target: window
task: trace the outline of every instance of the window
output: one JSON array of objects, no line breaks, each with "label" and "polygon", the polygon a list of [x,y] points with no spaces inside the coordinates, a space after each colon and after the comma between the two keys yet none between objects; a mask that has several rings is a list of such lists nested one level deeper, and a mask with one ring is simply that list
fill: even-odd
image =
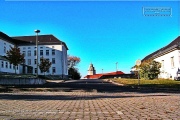
[{"label": "window", "polygon": [[162,60],[161,65],[162,70],[164,70],[164,60]]},{"label": "window", "polygon": [[15,66],[13,64],[13,69],[15,69]]},{"label": "window", "polygon": [[31,51],[29,49],[28,53],[28,56],[31,56]]},{"label": "window", "polygon": [[40,47],[40,49],[43,49],[43,47]]},{"label": "window", "polygon": [[40,50],[40,55],[43,56],[43,50]]},{"label": "window", "polygon": [[36,54],[36,50],[34,50],[34,56],[38,55]]},{"label": "window", "polygon": [[9,64],[9,68],[11,69],[12,68],[12,64]]},{"label": "window", "polygon": [[31,49],[31,47],[28,47],[28,49]]},{"label": "window", "polygon": [[171,57],[171,68],[174,68],[174,57]]},{"label": "window", "polygon": [[52,64],[55,64],[55,58],[52,58]]},{"label": "window", "polygon": [[18,71],[18,67],[17,65],[17,69]]},{"label": "window", "polygon": [[28,59],[28,65],[31,65],[31,59]]},{"label": "window", "polygon": [[52,69],[53,74],[54,73],[56,73],[56,68],[54,66]]},{"label": "window", "polygon": [[6,68],[8,68],[8,62],[6,62]]},{"label": "window", "polygon": [[26,56],[26,51],[23,51],[24,57]]},{"label": "window", "polygon": [[34,73],[37,73],[37,68],[35,68],[34,71]]},{"label": "window", "polygon": [[27,48],[23,47],[23,51],[24,50]]},{"label": "window", "polygon": [[55,50],[52,50],[52,55],[55,55]]},{"label": "window", "polygon": [[37,59],[34,59],[34,64],[37,64]]},{"label": "window", "polygon": [[4,53],[6,53],[6,46],[4,46]]},{"label": "window", "polygon": [[49,50],[46,50],[46,55],[49,56]]},{"label": "window", "polygon": [[48,57],[46,60],[50,61]]},{"label": "window", "polygon": [[2,60],[1,65],[2,69],[4,66],[4,62]]}]

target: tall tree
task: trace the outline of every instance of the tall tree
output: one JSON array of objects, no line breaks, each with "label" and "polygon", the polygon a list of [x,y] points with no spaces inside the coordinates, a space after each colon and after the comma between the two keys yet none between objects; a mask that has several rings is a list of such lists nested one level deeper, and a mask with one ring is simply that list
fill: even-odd
[{"label": "tall tree", "polygon": [[80,62],[80,58],[75,56],[72,56],[68,55],[68,68],[75,68],[75,66],[78,66],[76,65]]},{"label": "tall tree", "polygon": [[51,66],[51,62],[49,60],[42,57],[41,56],[39,67],[42,73],[43,71],[45,76],[45,72],[47,72]]},{"label": "tall tree", "polygon": [[23,63],[24,61],[24,54],[21,54],[20,49],[20,47],[19,49],[16,45],[15,47],[11,47],[10,50],[8,50],[6,54],[8,55],[6,57],[9,61],[11,65],[12,63],[15,67],[15,74],[16,72],[16,68],[18,65],[19,64]]},{"label": "tall tree", "polygon": [[68,55],[68,75],[73,79],[80,79],[81,77],[81,76],[78,70],[77,65],[79,64],[80,60],[80,58],[75,56],[72,56]]}]

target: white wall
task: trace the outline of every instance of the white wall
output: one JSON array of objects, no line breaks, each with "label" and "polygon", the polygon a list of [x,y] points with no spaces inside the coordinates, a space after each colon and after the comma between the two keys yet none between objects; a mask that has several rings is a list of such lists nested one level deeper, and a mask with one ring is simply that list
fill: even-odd
[{"label": "white wall", "polygon": [[[45,73],[48,75],[48,74],[53,75],[62,75],[60,74],[68,75],[67,70],[67,51],[65,47],[61,45],[38,45],[38,57],[39,55],[38,60],[39,60],[38,63],[40,63],[40,58],[43,57],[47,59],[48,58],[52,63],[52,58],[55,58],[55,64],[52,64],[49,70],[49,73]],[[33,74],[36,74],[34,68],[38,67],[36,66],[38,65],[34,64],[34,59],[36,59],[36,56],[34,56],[34,50],[36,50],[36,46],[34,45],[30,46],[19,46],[19,49],[20,47],[22,54],[24,50],[25,52],[25,57],[26,63],[24,63],[28,65],[28,59],[32,60],[31,61],[31,65],[29,65],[33,67]],[[44,73],[41,73],[39,67],[38,70],[38,74],[40,75],[44,75]],[[52,68],[54,67],[56,68],[56,72],[54,74]],[[43,50],[43,55],[40,55],[40,50]],[[46,55],[46,50],[49,50],[49,55]],[[52,50],[55,50],[55,55],[52,55]],[[31,56],[28,56],[28,51],[31,51]],[[62,56],[63,54],[63,58]],[[63,71],[62,69],[63,67]]]},{"label": "white wall", "polygon": [[[0,39],[0,55],[2,56],[6,56],[6,53],[9,49],[10,51],[10,46],[13,47],[14,47],[14,44],[12,44],[6,41],[1,38]],[[4,49],[5,49],[5,50],[4,51]]]},{"label": "white wall", "polygon": [[[0,47],[1,45],[0,50],[0,55],[2,56],[6,56],[6,53],[9,49],[10,50],[11,47],[14,47],[14,44],[8,42],[1,38],[0,39]],[[15,73],[15,69],[14,69],[12,64],[10,69],[10,63],[8,61],[0,60],[0,72],[11,73]],[[16,67],[16,73],[19,74],[20,72],[20,65],[18,65],[18,70]],[[7,63],[7,67],[6,65]]]},{"label": "white wall", "polygon": [[[161,70],[160,68],[161,74],[160,72],[159,78],[165,78],[165,79],[169,78],[174,79],[174,77],[177,77],[177,72],[180,67],[180,50],[177,50],[173,51],[169,53],[159,57],[153,60],[160,62],[161,64],[162,62],[164,59],[164,66],[162,63],[161,66]],[[174,59],[174,66],[170,65],[172,64],[171,62],[172,56]]]},{"label": "white wall", "polygon": [[[49,70],[49,71],[50,72],[45,74],[56,75],[68,75],[67,60],[67,50],[65,46],[61,45],[38,45],[38,57],[39,55],[38,61],[39,59],[38,63],[40,63],[40,59],[42,56],[40,54],[40,50],[43,50],[43,57],[46,58],[48,58],[52,63],[52,58],[55,58],[55,64],[52,64]],[[34,54],[34,50],[36,50],[36,46],[34,45],[25,45],[23,46],[19,46],[22,54],[24,50],[25,52],[25,64],[28,65],[28,58],[29,59],[31,60],[31,64],[28,66],[32,66],[33,68],[33,74],[37,74],[35,73],[35,69],[37,66],[38,65],[34,64],[34,59],[36,59],[36,56]],[[11,49],[9,48],[15,46],[13,44],[8,42],[1,38],[0,39],[0,46],[1,44],[0,51],[0,55],[2,56],[6,56],[6,52]],[[0,72],[14,73],[13,65],[11,69],[9,66],[10,63],[8,62],[8,66],[6,69],[6,63],[7,61],[3,61],[4,63],[4,67],[2,67],[2,60],[0,60]],[[18,67],[17,74],[22,73],[22,67],[20,64]],[[44,75],[44,73],[41,73],[39,67],[38,70],[38,74],[40,75]],[[55,73],[53,73],[53,67],[57,68]],[[46,55],[46,50],[49,50],[49,55]],[[52,55],[52,50],[55,50],[55,55]],[[31,51],[31,56],[28,56],[28,51]]]},{"label": "white wall", "polygon": [[[14,69],[12,64],[10,69],[10,63],[8,61],[0,60],[0,72],[4,73],[2,72],[7,73],[15,73],[15,69]],[[16,73],[19,74],[20,72],[20,68],[21,70],[20,66],[22,65],[18,65],[18,67],[16,67]],[[6,65],[7,63],[7,67]],[[2,64],[3,64],[3,65],[2,66]]]}]

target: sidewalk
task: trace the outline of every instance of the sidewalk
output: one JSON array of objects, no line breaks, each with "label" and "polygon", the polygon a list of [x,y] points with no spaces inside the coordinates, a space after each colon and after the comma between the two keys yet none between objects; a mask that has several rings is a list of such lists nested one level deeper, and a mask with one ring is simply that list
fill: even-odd
[{"label": "sidewalk", "polygon": [[77,120],[125,120],[155,120],[159,120],[163,119],[168,120],[172,119],[175,120],[180,120],[180,94],[155,93],[147,94],[127,92],[115,93],[107,93],[85,92],[20,92],[18,93],[0,93],[0,119],[44,119]]}]

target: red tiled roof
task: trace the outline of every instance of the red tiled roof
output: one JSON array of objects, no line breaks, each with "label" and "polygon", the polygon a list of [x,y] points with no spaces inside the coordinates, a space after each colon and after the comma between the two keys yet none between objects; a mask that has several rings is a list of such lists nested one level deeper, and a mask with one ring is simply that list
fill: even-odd
[{"label": "red tiled roof", "polygon": [[93,79],[97,79],[103,76],[102,74],[97,74],[93,75],[88,75],[83,78]]},{"label": "red tiled roof", "polygon": [[116,72],[106,73],[102,75],[116,75],[125,74],[121,71],[118,71]]},{"label": "red tiled roof", "polygon": [[125,74],[121,71],[116,71],[118,72],[113,72],[101,74],[89,75],[88,75],[83,78],[92,79],[98,79],[102,77],[102,76],[111,75],[120,75]]}]

